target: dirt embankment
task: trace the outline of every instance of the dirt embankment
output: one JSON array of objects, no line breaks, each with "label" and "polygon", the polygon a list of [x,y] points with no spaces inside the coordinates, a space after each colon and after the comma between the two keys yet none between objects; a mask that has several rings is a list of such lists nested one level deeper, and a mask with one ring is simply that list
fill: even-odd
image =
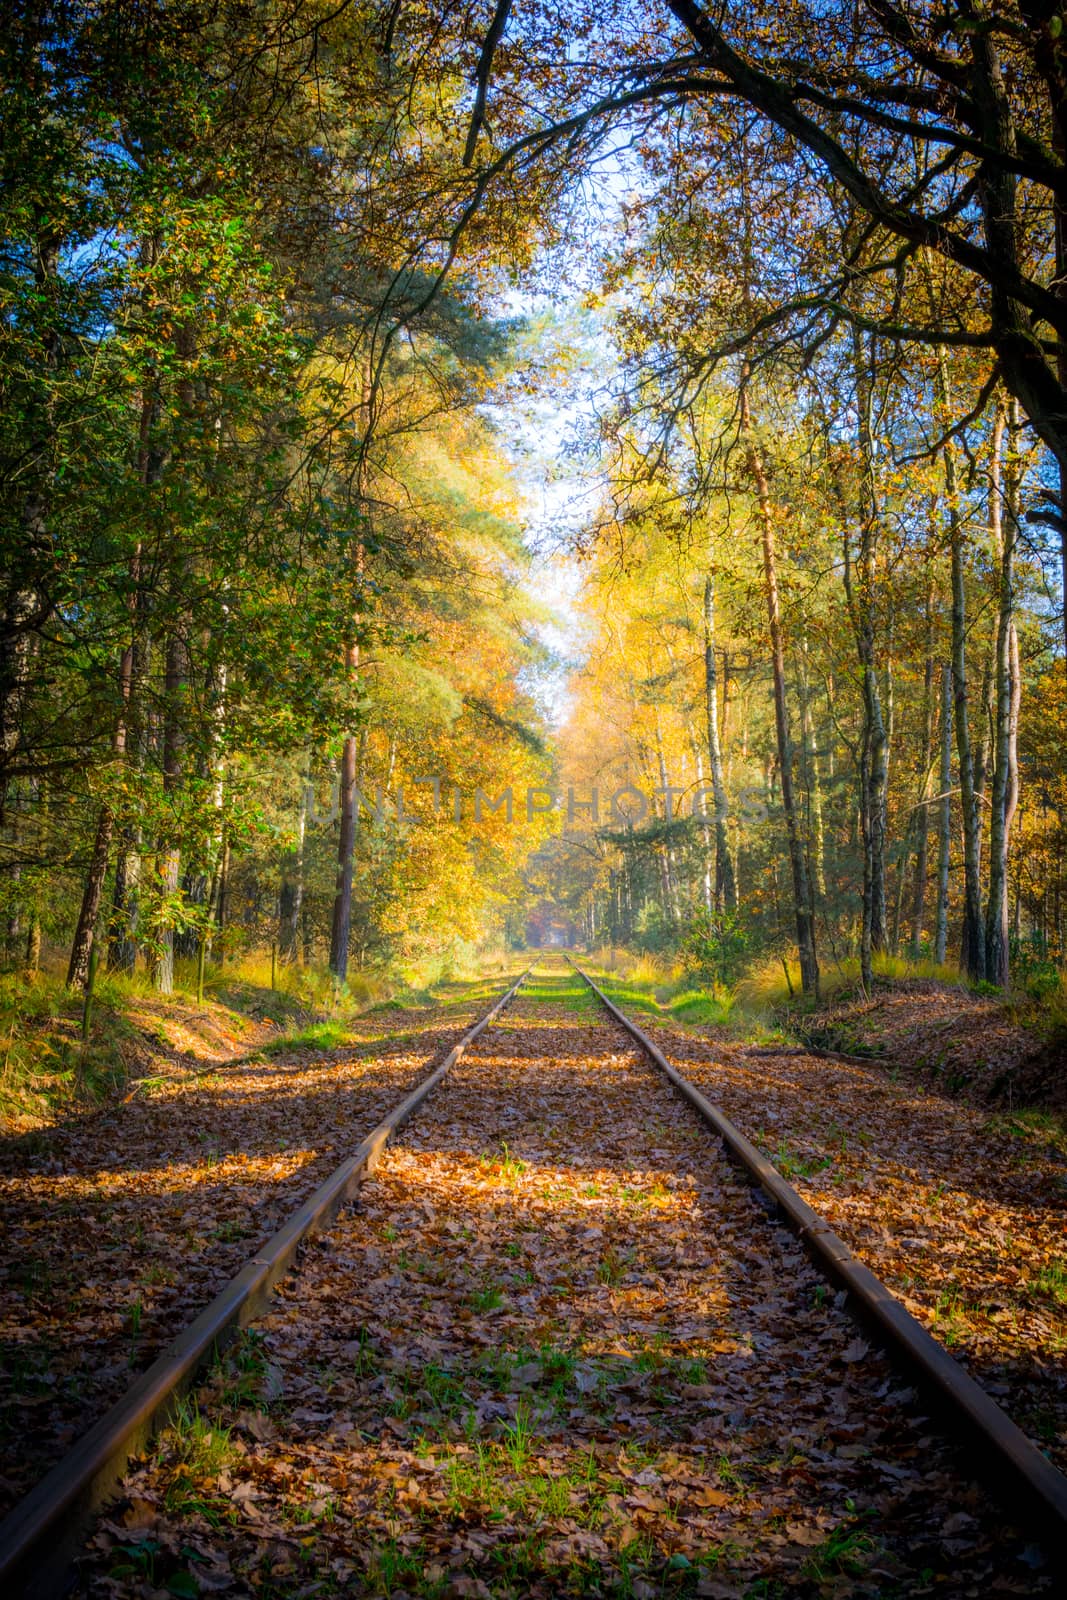
[{"label": "dirt embankment", "polygon": [[1067,1112],[1067,1031],[1051,1027],[1034,1006],[927,980],[914,980],[876,989],[872,997],[852,997],[833,1004],[796,1028],[810,1046],[878,1060],[928,1079],[944,1092],[1010,1108],[1031,1105]]}]

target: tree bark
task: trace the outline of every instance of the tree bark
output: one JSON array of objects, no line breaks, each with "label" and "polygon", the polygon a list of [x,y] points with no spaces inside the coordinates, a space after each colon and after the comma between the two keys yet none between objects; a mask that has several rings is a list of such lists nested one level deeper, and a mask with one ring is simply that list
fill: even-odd
[{"label": "tree bark", "polygon": [[942,667],[941,703],[939,848],[938,863],[938,888],[935,933],[935,960],[940,964],[945,962],[947,953],[951,844],[951,765],[952,743],[952,673],[950,665]]},{"label": "tree bark", "polygon": [[961,967],[970,978],[979,979],[985,975],[984,924],[981,912],[980,857],[980,819],[975,781],[969,722],[969,694],[966,653],[966,607],[962,521],[955,496],[956,487],[954,467],[949,471],[946,453],[946,485],[949,495],[950,546],[952,595],[952,667],[954,712],[963,831],[964,863],[964,899],[961,947]]},{"label": "tree bark", "polygon": [[[329,966],[339,984],[346,980],[349,960],[349,946],[351,930],[353,863],[356,825],[355,805],[356,800],[357,741],[353,733],[344,739],[340,765],[340,818],[335,896],[332,914]],[[355,636],[361,604],[365,556],[362,540],[357,540],[353,554],[352,574],[353,584],[353,635],[345,644],[344,664],[346,674],[353,684],[359,674],[360,648]]]},{"label": "tree bark", "polygon": [[137,935],[141,865],[141,837],[139,829],[131,829],[123,833],[117,850],[111,911],[108,956],[108,968],[132,976],[136,968],[138,945]]},{"label": "tree bark", "polygon": [[863,844],[863,913],[861,931],[861,980],[868,993],[873,983],[872,955],[886,948],[886,814],[888,783],[888,743],[881,701],[876,650],[875,592],[880,523],[874,475],[874,445],[871,415],[873,353],[865,352],[859,330],[853,330],[852,348],[857,410],[857,442],[859,462],[859,549],[854,573],[852,564],[846,497],[842,495],[845,552],[844,577],[862,679],[863,724],[860,769],[861,828]]},{"label": "tree bark", "polygon": [[[109,802],[105,801],[100,810],[92,855],[84,886],[80,910],[70,956],[66,981],[68,987],[85,989],[89,981],[90,966],[114,829],[114,812]],[[132,641],[122,653],[119,669],[120,709],[112,741],[113,754],[118,763],[124,760],[127,738],[127,710],[130,698],[133,670],[133,646]]]},{"label": "tree bark", "polygon": [[762,548],[765,595],[770,633],[776,733],[782,798],[793,883],[795,916],[803,993],[818,997],[819,973],[806,854],[795,804],[791,744],[786,703],[784,646],[777,573],[774,527],[769,488],[764,463],[753,429],[745,372],[742,376],[740,401],[742,434],[745,439],[747,464],[755,487]]},{"label": "tree bark", "polygon": [[934,720],[933,588],[932,577],[928,584],[925,609],[926,631],[923,690],[923,728],[920,758],[920,789],[916,823],[917,833],[913,887],[911,931],[911,947],[913,958],[918,959],[921,953],[929,853],[929,795],[933,742]]},{"label": "tree bark", "polygon": [[990,829],[989,876],[985,929],[985,977],[991,982],[1006,989],[1010,982],[1008,887],[1008,861],[1011,819],[1016,791],[1014,744],[1017,719],[1018,687],[1013,680],[1013,642],[1017,660],[1017,643],[1014,639],[1014,555],[1017,542],[1019,500],[1014,448],[1017,416],[1009,433],[1009,461],[1005,476],[1003,516],[1001,512],[1001,449],[1004,430],[1004,414],[999,410],[994,434],[991,485],[993,555],[997,563],[999,596],[995,660],[995,721]]},{"label": "tree bark", "polygon": [[806,638],[801,640],[799,647],[799,676],[802,728],[802,742],[805,776],[811,808],[812,866],[813,887],[818,898],[825,901],[826,893],[825,856],[826,852],[822,784],[818,761],[818,751],[811,708],[811,698],[808,669],[808,642]]},{"label": "tree bark", "polygon": [[283,863],[279,905],[279,951],[284,962],[296,963],[299,959],[299,940],[304,891],[304,858],[307,816],[307,787],[301,789],[301,799],[297,825],[297,838],[295,848]]},{"label": "tree bark", "polygon": [[[955,722],[964,849],[964,898],[960,965],[970,979],[983,979],[985,972],[985,930],[982,912],[980,873],[981,821],[970,729],[966,642],[966,606],[964,528],[960,508],[954,444],[947,442],[942,453],[949,531],[951,583],[952,666]],[[935,371],[935,392],[941,419],[949,417],[945,351],[938,347]]]},{"label": "tree bark", "polygon": [[[183,697],[187,686],[189,666],[187,644],[176,631],[168,637],[165,661],[165,692],[166,706],[162,770],[164,794],[174,801],[183,783],[185,738]],[[174,923],[165,914],[157,932],[158,946],[154,954],[153,965],[154,986],[159,993],[171,994],[174,986]],[[179,891],[181,850],[176,835],[166,842],[157,862],[160,896],[172,899]],[[176,829],[177,819],[172,814],[171,826]]]},{"label": "tree bark", "polygon": [[[351,904],[355,831],[355,807],[357,743],[355,735],[349,734],[344,740],[340,764],[340,819],[338,843],[336,889],[332,916],[329,966],[338,983],[344,983],[347,977],[351,923]],[[352,643],[346,647],[345,660],[346,669],[353,677],[358,667],[358,648]]]},{"label": "tree bark", "polygon": [[703,595],[703,618],[707,747],[715,813],[714,817],[716,874],[715,881],[715,900],[729,911],[736,911],[738,903],[735,874],[730,852],[728,828],[729,809],[725,785],[719,725],[714,576],[710,566],[705,575]]}]

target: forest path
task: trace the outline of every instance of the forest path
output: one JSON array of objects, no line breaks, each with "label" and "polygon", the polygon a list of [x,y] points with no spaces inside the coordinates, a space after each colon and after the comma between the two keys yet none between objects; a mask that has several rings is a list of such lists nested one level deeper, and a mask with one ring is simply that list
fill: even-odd
[{"label": "forest path", "polygon": [[837,1304],[791,1235],[771,1221],[705,1129],[572,976],[536,979],[477,1042],[390,1147],[354,1207],[311,1244],[267,1313],[211,1378],[185,1419],[127,1479],[125,1503],[96,1532],[82,1581],[91,1594],[448,1595],[953,1595],[1045,1592],[1050,1581],[1030,1567],[1038,1558],[968,1477],[958,1455],[921,1416],[904,1385]]}]

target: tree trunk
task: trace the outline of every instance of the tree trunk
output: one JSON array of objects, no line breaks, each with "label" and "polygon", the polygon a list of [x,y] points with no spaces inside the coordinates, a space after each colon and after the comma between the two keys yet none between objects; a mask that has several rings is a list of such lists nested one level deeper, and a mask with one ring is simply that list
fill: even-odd
[{"label": "tree trunk", "polygon": [[860,331],[853,330],[853,368],[856,388],[858,453],[860,465],[859,502],[859,546],[855,574],[852,569],[847,497],[838,490],[842,506],[845,551],[844,580],[862,677],[863,723],[860,768],[860,811],[863,846],[863,914],[861,932],[861,980],[868,992],[873,982],[872,954],[884,950],[886,942],[886,814],[888,783],[888,745],[877,670],[875,608],[876,570],[880,523],[874,475],[874,442],[871,416],[873,351],[865,352]]},{"label": "tree trunk", "polygon": [[[48,521],[54,484],[56,431],[54,382],[60,353],[59,316],[42,337],[43,361],[38,372],[44,396],[38,410],[31,404],[23,421],[25,453],[15,483],[30,484],[19,507],[20,539],[9,555],[5,577],[5,594],[0,620],[0,826],[5,820],[10,765],[17,755],[22,735],[23,711],[32,680],[33,636],[48,620],[55,608],[52,599],[42,591],[41,574],[53,571],[55,559],[49,536]],[[46,318],[56,310],[62,235],[54,228],[35,237],[32,250],[36,295]]]},{"label": "tree trunk", "polygon": [[130,830],[123,834],[117,851],[110,923],[108,958],[108,968],[131,975],[135,972],[138,946],[137,935],[141,862],[140,848],[141,838],[139,830]]},{"label": "tree trunk", "polygon": [[[85,989],[89,981],[90,965],[114,829],[114,815],[110,804],[105,801],[100,810],[94,846],[84,887],[82,901],[68,966],[67,987]],[[121,707],[112,740],[113,753],[118,763],[124,759],[127,739],[127,714],[132,684],[134,652],[132,642],[123,652],[119,667],[119,680]]]},{"label": "tree trunk", "polygon": [[67,987],[85,989],[88,982],[91,955],[107,869],[113,828],[113,816],[110,806],[106,804],[100,810],[94,844],[84,886],[81,905],[67,972]]},{"label": "tree trunk", "polygon": [[[185,740],[183,699],[188,680],[188,651],[184,638],[173,632],[166,643],[165,692],[166,706],[162,768],[164,794],[175,801],[182,784]],[[165,912],[157,932],[158,945],[153,962],[154,985],[159,994],[173,993],[174,975],[174,923]],[[172,807],[171,827],[175,832],[165,845],[157,862],[160,897],[173,900],[179,891],[181,853],[176,833],[177,819]]]},{"label": "tree trunk", "polygon": [[934,723],[933,587],[931,579],[928,585],[926,600],[926,641],[923,690],[923,728],[920,758],[920,782],[919,801],[916,820],[917,834],[913,888],[911,932],[911,950],[915,960],[920,957],[924,917],[929,846],[929,797]]},{"label": "tree trunk", "polygon": [[799,681],[800,687],[804,768],[811,809],[812,867],[814,890],[819,899],[825,901],[826,893],[825,858],[825,832],[821,778],[818,763],[818,752],[811,709],[811,698],[808,671],[808,639],[802,639],[799,648]]},{"label": "tree trunk", "polygon": [[[340,819],[335,896],[332,915],[329,966],[338,983],[343,983],[347,976],[351,927],[353,864],[356,825],[355,806],[357,747],[355,735],[349,734],[344,741],[340,766]],[[353,631],[358,620],[365,555],[362,541],[357,541],[353,557]],[[354,682],[358,673],[360,658],[359,646],[354,637],[345,644],[344,663],[347,676]]]},{"label": "tree trunk", "polygon": [[953,472],[949,513],[952,587],[952,666],[954,709],[963,831],[964,861],[964,900],[961,951],[961,966],[969,978],[980,979],[985,973],[984,926],[981,911],[980,861],[980,819],[975,782],[969,723],[969,695],[966,658],[966,614],[962,520],[955,502],[955,483]]},{"label": "tree trunk", "polygon": [[225,958],[225,933],[229,925],[231,850],[228,834],[224,828],[218,869],[215,920],[219,944],[218,960],[221,965]]},{"label": "tree trunk", "polygon": [[[970,730],[966,645],[966,607],[963,521],[960,512],[954,445],[946,442],[943,452],[944,478],[949,522],[951,575],[952,664],[955,720],[964,851],[964,902],[960,965],[969,978],[981,979],[985,974],[984,929],[981,901],[980,866],[981,825]],[[941,418],[949,415],[945,354],[943,348],[938,347],[935,386]]]},{"label": "tree trunk", "polygon": [[[351,903],[355,830],[356,759],[357,745],[355,735],[347,735],[344,741],[340,765],[340,820],[338,844],[336,889],[332,916],[329,966],[339,984],[347,977],[351,923]],[[346,648],[346,667],[353,673],[358,665],[358,653],[354,645]]]},{"label": "tree trunk", "polygon": [[792,753],[786,705],[784,647],[777,574],[774,528],[768,483],[762,456],[753,432],[747,388],[747,373],[743,373],[741,389],[741,428],[745,438],[747,463],[756,491],[771,649],[776,733],[782,797],[793,883],[795,916],[803,993],[818,997],[819,976],[806,854],[797,815],[793,786]]},{"label": "tree trunk", "polygon": [[939,849],[938,862],[938,887],[935,934],[935,959],[940,964],[946,960],[948,924],[951,842],[951,765],[952,743],[952,671],[946,664],[942,669],[941,707]]},{"label": "tree trunk", "polygon": [[1018,479],[1015,463],[1016,417],[1009,432],[1009,459],[1002,517],[1000,506],[1001,486],[1000,455],[1004,426],[1003,414],[999,409],[994,437],[991,487],[993,554],[998,566],[999,597],[995,660],[995,723],[992,779],[988,893],[985,928],[985,977],[991,982],[1006,989],[1010,981],[1009,959],[1008,864],[1011,814],[1014,810],[1015,766],[1013,750],[1018,698],[1013,668],[1014,604],[1014,558],[1018,528]]},{"label": "tree trunk", "polygon": [[307,814],[307,789],[305,785],[301,792],[301,800],[298,818],[296,846],[283,863],[279,905],[279,951],[284,962],[296,963],[299,959],[299,939],[304,890],[304,860]]},{"label": "tree trunk", "polygon": [[25,957],[26,972],[29,977],[35,976],[39,970],[41,951],[41,924],[36,905],[30,911],[27,933]]},{"label": "tree trunk", "polygon": [[737,893],[734,869],[730,853],[728,826],[729,809],[725,786],[719,731],[718,690],[716,654],[715,598],[714,577],[710,567],[705,575],[703,595],[703,617],[707,748],[714,803],[715,851],[716,868],[715,883],[715,900],[731,912],[737,909]]}]

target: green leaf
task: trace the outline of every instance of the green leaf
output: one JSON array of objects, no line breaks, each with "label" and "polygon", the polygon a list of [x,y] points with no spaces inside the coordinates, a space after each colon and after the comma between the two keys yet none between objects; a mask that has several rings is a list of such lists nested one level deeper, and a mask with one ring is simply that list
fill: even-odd
[{"label": "green leaf", "polygon": [[174,1595],[180,1597],[180,1600],[198,1600],[200,1592],[198,1584],[192,1574],[187,1570],[181,1570],[171,1575],[167,1583],[168,1590]]}]

